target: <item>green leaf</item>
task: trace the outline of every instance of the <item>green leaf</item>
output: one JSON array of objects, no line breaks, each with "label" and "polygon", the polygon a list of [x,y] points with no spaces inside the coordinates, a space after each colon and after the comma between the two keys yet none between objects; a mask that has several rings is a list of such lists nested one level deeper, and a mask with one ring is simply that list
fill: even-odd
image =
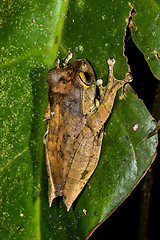
[{"label": "green leaf", "polygon": [[134,29],[133,27],[132,34],[133,40],[134,42],[137,46],[143,53],[145,58],[149,65],[153,73],[156,77],[160,79],[160,49],[160,40],[159,42],[160,34],[160,30],[159,32],[160,26],[160,2],[157,0],[152,1],[150,0],[142,1],[138,0],[138,1],[133,0],[132,2],[134,10],[136,13],[133,17]]},{"label": "green leaf", "polygon": [[18,0],[14,1],[1,1],[0,33],[1,45],[1,59],[0,63],[1,89],[0,95],[1,99],[1,154],[2,158],[1,165],[1,199],[0,234],[2,239],[85,239],[90,232],[114,211],[121,202],[125,199],[145,173],[156,155],[157,134],[143,141],[146,135],[155,128],[155,122],[145,107],[142,101],[129,91],[126,93],[128,98],[120,100],[121,90],[117,96],[113,111],[105,126],[106,135],[104,137],[101,155],[98,167],[83,191],[68,213],[61,197],[54,200],[52,207],[48,207],[47,186],[47,177],[44,152],[43,137],[47,125],[43,121],[43,115],[47,102],[47,84],[45,79],[49,69],[54,66],[55,60],[58,56],[62,58],[67,56],[67,52],[71,48],[75,58],[87,58],[94,68],[97,76],[107,80],[108,67],[106,63],[108,58],[112,57],[116,58],[115,73],[116,78],[123,78],[127,70],[126,60],[123,54],[123,45],[127,18],[131,9],[127,1],[119,1],[115,2],[102,0],[97,2],[91,0],[69,1],[26,1]]}]

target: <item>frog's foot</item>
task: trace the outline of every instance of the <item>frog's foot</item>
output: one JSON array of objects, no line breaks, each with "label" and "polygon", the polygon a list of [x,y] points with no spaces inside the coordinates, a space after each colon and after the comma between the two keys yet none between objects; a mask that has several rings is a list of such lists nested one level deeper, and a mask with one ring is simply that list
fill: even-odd
[{"label": "frog's foot", "polygon": [[56,62],[56,68],[59,69],[60,67],[60,59],[57,59]]},{"label": "frog's foot", "polygon": [[99,88],[100,94],[100,99],[102,97],[104,93],[105,87],[103,87],[102,82],[103,84],[103,80],[102,79],[98,79],[96,83],[97,87]]},{"label": "frog's foot", "polygon": [[64,64],[63,62],[64,67],[68,67],[67,66],[69,62],[73,57],[73,53],[69,51],[69,53],[66,59],[65,60]]},{"label": "frog's foot", "polygon": [[[64,67],[68,67],[67,66],[69,62],[73,57],[73,53],[69,51],[68,55],[63,64]],[[60,59],[57,59],[55,63],[57,69],[58,69],[62,68],[60,66],[61,61],[60,63]]]},{"label": "frog's foot", "polygon": [[126,92],[128,88],[127,85],[123,85],[125,86],[122,86],[122,92],[119,98],[121,100],[126,100],[127,98]]},{"label": "frog's foot", "polygon": [[130,73],[126,73],[125,78],[122,80],[118,80],[114,77],[113,68],[113,67],[115,63],[115,59],[113,57],[112,59],[108,59],[107,64],[108,62],[109,68],[109,74],[108,79],[107,90],[112,91],[113,91],[113,87],[114,89],[115,87],[116,91],[122,87],[127,83],[131,82],[132,81],[132,77]]},{"label": "frog's foot", "polygon": [[104,87],[101,85],[103,84],[103,80],[101,79],[97,79],[96,85],[98,86],[98,88]]}]

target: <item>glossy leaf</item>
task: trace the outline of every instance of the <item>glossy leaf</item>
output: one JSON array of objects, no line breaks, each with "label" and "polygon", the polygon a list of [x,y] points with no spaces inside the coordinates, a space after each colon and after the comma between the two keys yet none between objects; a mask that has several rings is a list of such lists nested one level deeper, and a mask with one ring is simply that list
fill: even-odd
[{"label": "glossy leaf", "polygon": [[149,131],[153,130],[155,126],[154,120],[149,113],[142,102],[132,92],[128,91],[126,99],[120,100],[121,90],[117,97],[113,111],[105,126],[106,135],[104,137],[101,155],[98,167],[83,191],[73,205],[72,209],[68,213],[61,197],[53,201],[52,208],[48,207],[47,190],[47,177],[44,152],[43,137],[46,127],[43,121],[43,115],[47,102],[47,84],[45,79],[49,69],[53,67],[57,56],[63,58],[67,56],[67,52],[71,48],[75,58],[87,58],[93,66],[98,77],[103,77],[105,83],[107,79],[108,68],[106,62],[109,57],[115,57],[116,61],[115,68],[115,76],[122,79],[127,71],[126,59],[123,55],[123,45],[127,18],[131,9],[127,1],[121,1],[115,2],[102,0],[98,2],[90,0],[82,1],[26,1],[17,0],[9,2],[3,1],[1,5],[0,37],[1,41],[1,91],[0,95],[1,99],[2,136],[1,141],[2,148],[1,175],[1,198],[0,235],[2,239],[85,239],[90,232],[99,224],[105,220],[128,195],[142,177],[150,165],[156,153],[157,139],[156,134],[145,141],[142,141]]},{"label": "glossy leaf", "polygon": [[144,56],[150,67],[154,75],[159,79],[160,79],[160,50],[159,52],[160,46],[160,40],[159,42],[160,34],[160,30],[159,32],[160,26],[160,2],[157,0],[152,1],[148,0],[143,2],[139,0],[138,1],[133,0],[132,2],[134,10],[137,13],[133,15],[133,19],[134,27],[132,31],[132,36],[135,43],[139,49],[143,52]]}]

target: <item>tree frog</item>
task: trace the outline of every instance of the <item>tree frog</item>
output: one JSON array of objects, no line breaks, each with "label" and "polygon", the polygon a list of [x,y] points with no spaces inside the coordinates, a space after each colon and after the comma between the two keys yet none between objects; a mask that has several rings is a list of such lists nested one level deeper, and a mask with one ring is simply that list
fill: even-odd
[{"label": "tree frog", "polygon": [[113,72],[114,59],[108,59],[109,71],[108,82],[105,87],[100,87],[101,95],[99,105],[98,107],[95,100],[96,96],[96,89],[97,83],[93,69],[89,62],[85,59],[78,59],[69,63],[72,56],[71,53],[66,60],[63,68],[60,68],[58,61],[57,68],[50,70],[47,76],[48,88],[48,96],[49,102],[43,119],[48,120],[47,131],[44,138],[48,179],[48,188],[49,206],[51,206],[53,200],[58,196],[63,196],[63,200],[66,206],[68,211],[77,197],[80,193],[95,170],[99,160],[103,136],[103,126],[111,113],[117,91],[127,83],[133,81],[131,76],[128,72],[123,80],[118,80],[114,77]]}]

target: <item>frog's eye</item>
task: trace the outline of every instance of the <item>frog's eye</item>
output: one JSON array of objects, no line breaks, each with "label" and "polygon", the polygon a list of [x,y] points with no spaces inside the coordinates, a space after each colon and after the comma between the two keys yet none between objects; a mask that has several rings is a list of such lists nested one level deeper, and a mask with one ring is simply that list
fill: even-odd
[{"label": "frog's eye", "polygon": [[84,72],[80,72],[79,75],[81,82],[84,87],[90,87],[91,83],[91,77],[88,73]]}]

